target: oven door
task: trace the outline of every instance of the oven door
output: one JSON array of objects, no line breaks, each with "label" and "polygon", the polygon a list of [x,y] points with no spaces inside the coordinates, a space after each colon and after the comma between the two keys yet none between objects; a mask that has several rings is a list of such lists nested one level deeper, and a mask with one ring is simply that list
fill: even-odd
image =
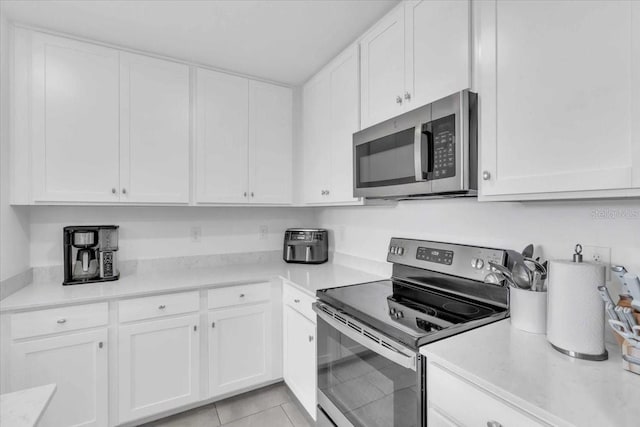
[{"label": "oven door", "polygon": [[423,368],[422,358],[414,351],[390,340],[367,326],[353,319],[346,319],[342,313],[337,316],[347,321],[347,325],[322,308],[324,303],[319,303],[313,307],[317,311],[318,415],[325,425],[341,427],[368,427],[411,426],[420,427],[424,425],[425,416],[422,402],[424,393]]},{"label": "oven door", "polygon": [[354,134],[353,143],[354,197],[388,198],[419,194],[428,194],[432,192],[429,174],[432,164],[430,136],[422,126],[431,120],[431,106],[427,105],[398,117],[381,123]]}]

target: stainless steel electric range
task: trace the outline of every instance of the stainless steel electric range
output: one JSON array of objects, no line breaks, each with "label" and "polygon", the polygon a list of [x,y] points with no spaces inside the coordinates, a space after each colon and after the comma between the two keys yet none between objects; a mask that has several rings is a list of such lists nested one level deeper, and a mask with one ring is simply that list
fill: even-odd
[{"label": "stainless steel electric range", "polygon": [[313,305],[318,316],[317,335],[318,425],[345,427],[411,427],[426,426],[426,363],[418,351],[422,345],[500,320],[508,316],[508,289],[502,286],[483,282],[490,272],[489,261],[505,265],[507,256],[504,250],[438,242],[396,238],[392,238],[388,250],[387,260],[393,263],[393,271],[391,279],[317,291],[318,302]]}]

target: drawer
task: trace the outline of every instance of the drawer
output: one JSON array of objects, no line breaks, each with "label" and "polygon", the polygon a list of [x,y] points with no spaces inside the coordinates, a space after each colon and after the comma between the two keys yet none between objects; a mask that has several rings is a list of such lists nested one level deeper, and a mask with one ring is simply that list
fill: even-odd
[{"label": "drawer", "polygon": [[230,306],[246,304],[270,300],[271,294],[271,284],[269,282],[253,284],[240,285],[208,290],[208,308],[218,308]]},{"label": "drawer", "polygon": [[310,296],[305,292],[298,289],[294,286],[284,282],[283,287],[283,303],[289,306],[315,323],[316,315],[312,308],[312,304],[316,301],[314,297]]},{"label": "drawer", "polygon": [[19,339],[77,330],[101,326],[108,324],[108,302],[93,304],[76,306],[72,306],[14,314],[11,319],[11,334],[13,339]]},{"label": "drawer", "polygon": [[528,426],[544,426],[548,424],[512,404],[435,364],[429,363],[427,376],[428,388],[427,392],[429,413],[438,412],[461,426],[476,426],[494,425],[527,427]]},{"label": "drawer", "polygon": [[174,294],[169,294],[119,301],[118,306],[119,320],[121,323],[154,318],[185,313],[195,312],[199,310],[199,291],[194,291]]}]

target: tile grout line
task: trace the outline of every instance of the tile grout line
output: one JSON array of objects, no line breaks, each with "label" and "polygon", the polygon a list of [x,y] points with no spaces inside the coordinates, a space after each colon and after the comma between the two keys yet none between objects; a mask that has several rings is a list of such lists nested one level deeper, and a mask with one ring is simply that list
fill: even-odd
[{"label": "tile grout line", "polygon": [[222,424],[219,413],[218,412],[217,402],[213,404],[215,409],[216,417],[218,420],[218,425],[221,426],[222,426]]},{"label": "tile grout line", "polygon": [[283,405],[286,403],[290,403],[288,402],[286,402],[280,405],[281,410],[285,413],[285,415],[289,421],[292,426],[295,427],[296,427],[296,425],[293,420],[289,415],[287,411],[286,410]]}]

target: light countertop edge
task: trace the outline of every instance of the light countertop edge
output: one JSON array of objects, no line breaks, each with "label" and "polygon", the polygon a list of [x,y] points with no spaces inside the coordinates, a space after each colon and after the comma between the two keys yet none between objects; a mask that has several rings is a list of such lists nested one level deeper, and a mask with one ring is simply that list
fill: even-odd
[{"label": "light countertop edge", "polygon": [[0,301],[0,312],[5,313],[49,308],[60,306],[90,303],[186,291],[271,281],[281,279],[286,280],[313,297],[318,289],[347,285],[384,279],[378,275],[338,264],[328,263],[316,265],[288,264],[281,262],[268,262],[249,264],[236,264],[219,267],[189,269],[158,273],[136,273],[124,276],[117,281],[80,285],[64,286],[56,282],[32,283]]},{"label": "light countertop edge", "polygon": [[21,390],[0,395],[0,422],[3,426],[22,427],[33,427],[37,425],[50,402],[56,390],[56,384],[50,384]]},{"label": "light countertop edge", "polygon": [[640,376],[626,371],[622,368],[621,353],[617,346],[606,344],[610,359],[600,362],[577,360],[559,353],[548,344],[546,336],[519,331],[511,327],[509,318],[421,347],[420,353],[427,357],[427,361],[436,363],[499,398],[552,425],[563,426],[592,426],[614,425],[618,427],[637,425],[637,415],[632,402],[640,402]]}]

